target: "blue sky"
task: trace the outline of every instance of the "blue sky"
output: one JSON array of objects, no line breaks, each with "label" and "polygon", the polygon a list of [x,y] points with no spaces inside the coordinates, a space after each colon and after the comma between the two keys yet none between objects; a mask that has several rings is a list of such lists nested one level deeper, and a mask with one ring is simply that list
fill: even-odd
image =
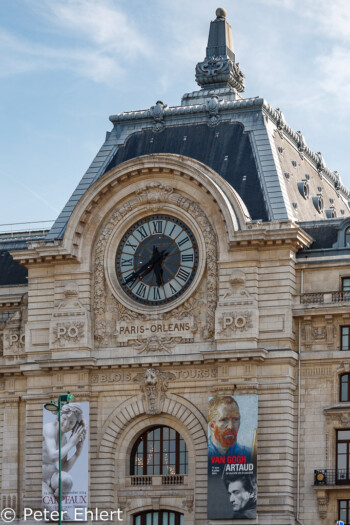
[{"label": "blue sky", "polygon": [[246,77],[246,97],[262,96],[274,107],[280,107],[292,129],[303,131],[307,143],[315,152],[321,151],[329,168],[339,172],[344,183],[350,188],[350,171],[348,164],[350,113],[350,0],[252,0],[220,2],[209,0],[12,0],[0,0],[0,93],[1,161],[0,224],[55,219],[81,178],[104,140],[105,132],[111,129],[109,115],[129,110],[150,108],[158,99],[169,105],[178,105],[184,93],[198,89],[194,80],[194,65],[204,58],[210,20],[215,19],[215,9],[220,6],[226,8],[233,33],[236,57]]}]

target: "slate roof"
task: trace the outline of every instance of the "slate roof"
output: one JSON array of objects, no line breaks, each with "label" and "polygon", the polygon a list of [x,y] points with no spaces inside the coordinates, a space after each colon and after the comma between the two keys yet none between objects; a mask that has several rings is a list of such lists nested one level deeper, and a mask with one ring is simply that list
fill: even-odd
[{"label": "slate roof", "polygon": [[33,231],[27,232],[0,233],[0,286],[5,286],[22,285],[27,284],[27,278],[28,272],[26,268],[22,266],[16,261],[14,261],[10,251],[21,250],[25,250],[28,246],[28,242],[43,240],[48,232],[47,230],[41,230],[37,232]]},{"label": "slate roof", "polygon": [[124,145],[120,147],[105,170],[105,173],[125,161],[144,155],[159,153],[171,153],[183,155],[197,160],[207,165],[228,181],[239,194],[245,203],[252,219],[267,221],[268,216],[250,141],[242,125],[237,123],[223,122],[214,127],[210,127],[206,124],[176,126],[167,128],[161,133],[156,133],[150,129],[135,133],[129,137]]}]

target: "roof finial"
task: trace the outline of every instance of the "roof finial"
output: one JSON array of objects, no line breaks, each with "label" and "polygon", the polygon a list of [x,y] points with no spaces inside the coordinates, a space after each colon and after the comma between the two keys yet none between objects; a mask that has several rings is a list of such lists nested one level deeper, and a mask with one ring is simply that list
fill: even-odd
[{"label": "roof finial", "polygon": [[209,89],[214,89],[222,87],[230,87],[239,92],[244,92],[244,76],[237,63],[235,63],[235,56],[233,48],[233,43],[231,27],[226,20],[226,11],[223,7],[216,10],[216,19],[211,22],[207,47],[206,52],[206,57],[203,62],[199,62],[196,67],[196,81],[202,88]]},{"label": "roof finial", "polygon": [[216,15],[217,19],[225,19],[227,15],[227,13],[225,9],[223,8],[217,8],[216,11]]}]

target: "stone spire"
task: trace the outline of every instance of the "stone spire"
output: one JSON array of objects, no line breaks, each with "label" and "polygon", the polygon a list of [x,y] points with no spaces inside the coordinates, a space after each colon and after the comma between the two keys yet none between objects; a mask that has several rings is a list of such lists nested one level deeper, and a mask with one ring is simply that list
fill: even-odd
[{"label": "stone spire", "polygon": [[215,89],[225,87],[231,87],[240,92],[244,92],[244,84],[245,78],[237,63],[235,63],[235,55],[233,49],[233,43],[231,27],[226,20],[226,10],[219,7],[216,11],[216,19],[210,23],[210,28],[207,48],[206,49],[206,56],[204,61],[198,63],[196,67],[196,81],[198,85],[205,89]]}]

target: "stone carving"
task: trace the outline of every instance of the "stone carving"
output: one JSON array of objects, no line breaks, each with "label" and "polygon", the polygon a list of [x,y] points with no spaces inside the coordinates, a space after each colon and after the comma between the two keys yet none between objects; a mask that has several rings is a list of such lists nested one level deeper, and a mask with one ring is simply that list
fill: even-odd
[{"label": "stone carving", "polygon": [[139,200],[140,204],[148,204],[150,209],[154,211],[158,211],[159,207],[162,202],[168,202],[169,198],[173,191],[173,189],[171,186],[165,185],[159,182],[151,182],[141,189],[136,191],[136,194]]},{"label": "stone carving", "polygon": [[164,111],[167,106],[161,101],[157,101],[155,105],[151,107],[149,111],[151,116],[155,122],[154,131],[161,131],[164,127],[165,126],[164,121]]},{"label": "stone carving", "polygon": [[317,491],[318,513],[319,512],[320,519],[322,519],[326,518],[328,509],[328,498],[326,493],[323,489],[322,491]]},{"label": "stone carving", "polygon": [[246,284],[246,277],[244,272],[240,270],[233,270],[230,277],[229,282],[229,287],[227,291],[226,291],[220,304],[247,304],[254,303],[249,293],[245,288]]},{"label": "stone carving", "polygon": [[207,110],[209,114],[209,125],[214,126],[212,125],[216,125],[219,121],[219,100],[217,96],[213,96],[208,102],[207,100]]},{"label": "stone carving", "polygon": [[72,282],[67,282],[64,288],[64,299],[53,312],[50,324],[50,348],[59,349],[80,346],[78,347],[91,348],[90,333],[90,320],[88,312],[78,299],[78,287],[76,283]]},{"label": "stone carving", "polygon": [[84,336],[85,326],[84,322],[73,322],[62,323],[58,323],[53,326],[52,331],[53,338],[52,339],[52,346],[58,346],[63,347],[78,343]]},{"label": "stone carving", "polygon": [[237,90],[239,92],[243,92],[245,87],[245,77],[239,66],[239,63],[236,63],[228,57],[220,56],[213,56],[209,57],[205,57],[204,61],[200,62],[196,65],[195,78],[197,83],[202,87],[219,83],[226,83]]},{"label": "stone carving", "polygon": [[316,327],[318,328],[313,328],[312,333],[314,340],[318,341],[327,339],[326,338],[327,334],[326,328],[320,327]]},{"label": "stone carving", "polygon": [[193,495],[187,495],[182,501],[182,506],[190,513],[194,512],[193,511],[194,503],[194,499]]},{"label": "stone carving", "polygon": [[166,392],[168,388],[168,382],[177,378],[172,372],[164,372],[154,368],[149,368],[144,372],[136,374],[133,380],[139,383],[140,388],[143,395],[142,398],[146,406],[145,413],[154,415],[161,413],[163,403],[166,396]]},{"label": "stone carving", "polygon": [[[106,285],[104,273],[104,257],[107,243],[112,233],[121,221],[128,213],[141,204],[160,207],[164,202],[170,202],[185,210],[190,214],[200,227],[204,238],[206,249],[207,272],[206,279],[206,321],[202,336],[208,340],[213,339],[215,334],[215,313],[217,302],[217,245],[215,233],[206,215],[197,203],[174,191],[172,187],[153,181],[137,191],[135,196],[115,210],[103,229],[97,242],[95,254],[94,285],[94,302],[95,338],[101,343],[107,339],[108,334],[106,316]],[[113,306],[118,320],[148,320],[152,318],[151,314],[142,314],[136,313],[121,304],[113,296]],[[170,316],[176,319],[182,319],[191,309],[194,304],[190,299],[170,313],[156,317],[160,319],[166,319]],[[192,316],[199,312],[201,304],[197,303],[196,311],[191,311]],[[193,326],[195,331],[199,328],[196,321]]]},{"label": "stone carving", "polygon": [[218,334],[226,334],[226,335],[230,332],[243,332],[247,331],[253,327],[252,320],[252,313],[248,311],[239,312],[224,312],[219,319],[219,325],[222,327]]},{"label": "stone carving", "polygon": [[240,337],[243,332],[248,336],[252,336],[257,337],[259,325],[258,324],[259,317],[256,299],[250,294],[246,288],[246,276],[244,272],[237,269],[233,269],[230,276],[228,284],[228,288],[219,302],[219,306],[216,312],[216,337],[219,339],[233,339]]},{"label": "stone carving", "polygon": [[13,314],[7,321],[3,333],[3,356],[17,356],[25,352],[25,331],[28,315],[28,294],[24,294],[21,301],[20,309]]},{"label": "stone carving", "polygon": [[141,353],[162,352],[171,353],[171,349],[178,343],[183,341],[183,337],[162,337],[157,335],[153,335],[145,339],[131,339],[129,342],[137,351],[140,355]]}]

